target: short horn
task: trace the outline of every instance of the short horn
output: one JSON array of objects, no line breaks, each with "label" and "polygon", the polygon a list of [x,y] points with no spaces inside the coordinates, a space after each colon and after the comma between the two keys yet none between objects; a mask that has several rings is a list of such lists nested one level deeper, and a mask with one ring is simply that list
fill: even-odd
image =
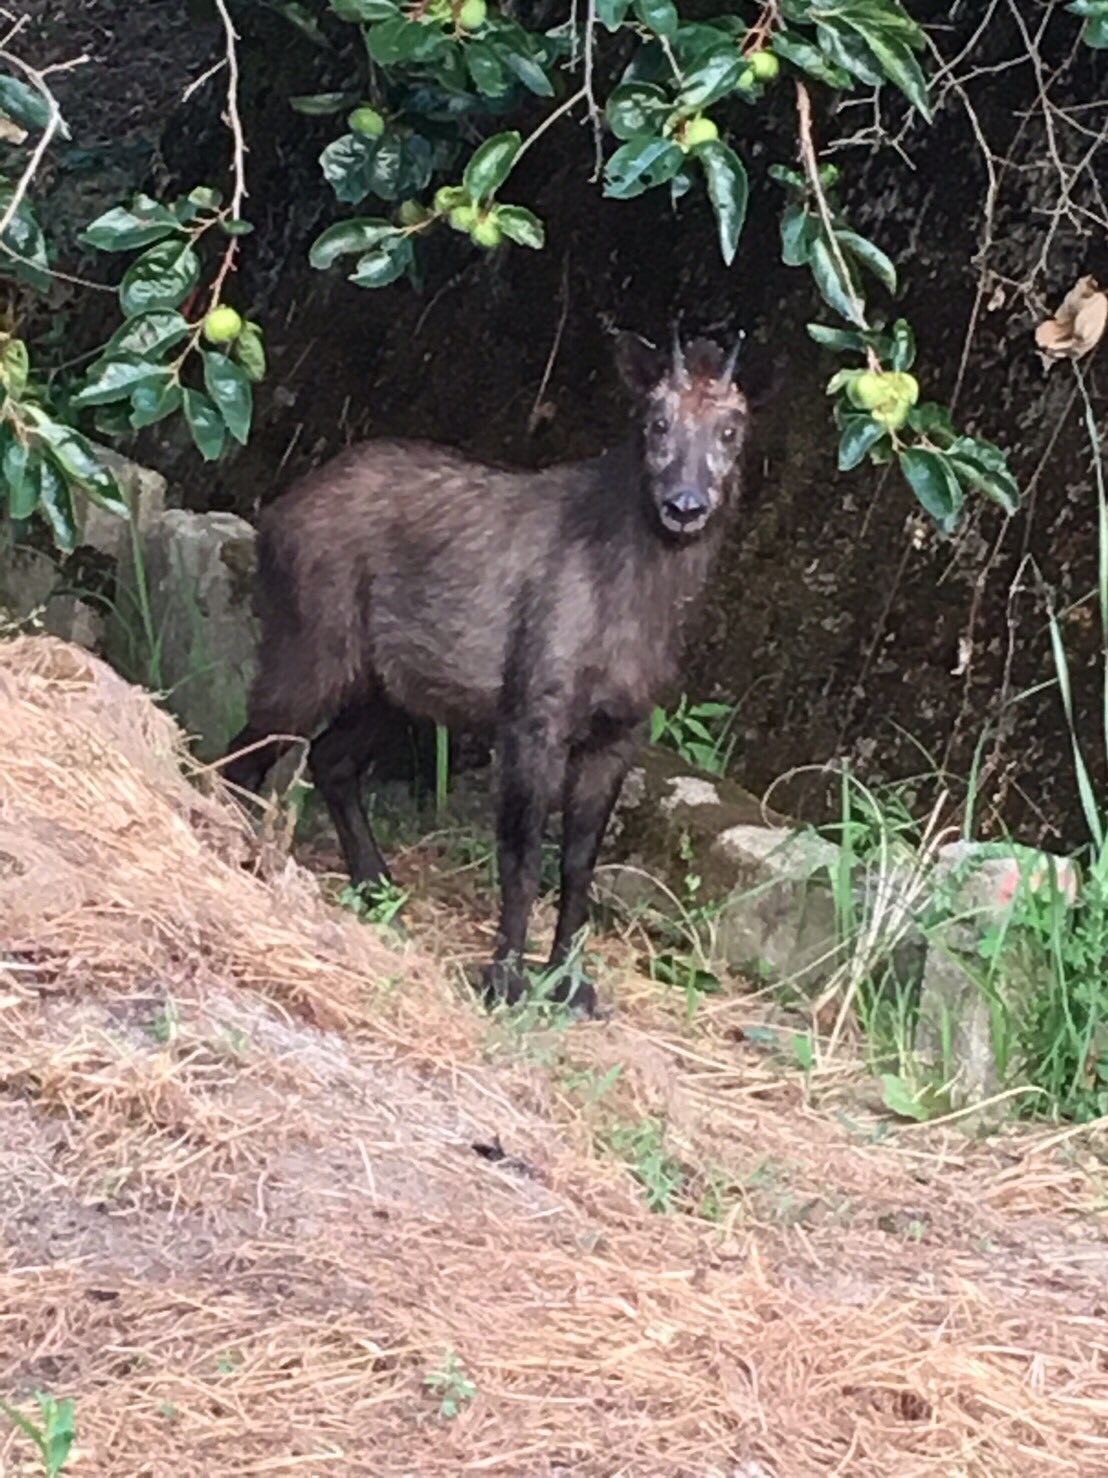
[{"label": "short horn", "polygon": [[746,330],[739,330],[736,341],[725,362],[720,375],[721,382],[730,382],[733,378],[738,359],[746,337]]},{"label": "short horn", "polygon": [[678,327],[675,322],[672,333],[673,351],[673,368],[675,378],[679,384],[686,386],[689,382],[689,375]]}]

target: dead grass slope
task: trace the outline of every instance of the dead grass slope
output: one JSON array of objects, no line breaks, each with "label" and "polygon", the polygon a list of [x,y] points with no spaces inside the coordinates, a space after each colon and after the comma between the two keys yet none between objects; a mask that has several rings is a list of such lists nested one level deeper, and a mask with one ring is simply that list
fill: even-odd
[{"label": "dead grass slope", "polygon": [[[153,703],[85,654],[47,638],[0,643],[0,1395],[23,1403],[35,1387],[76,1398],[75,1475],[422,1474],[726,1475],[732,1477],[1108,1474],[1108,1255],[1103,1224],[1107,1182],[1094,1131],[1017,1135],[983,1149],[935,1126],[882,1137],[845,1076],[812,1084],[753,1045],[750,1002],[724,999],[690,1028],[613,955],[614,1022],[525,1037],[480,1015],[426,954],[388,950],[376,933],[328,910],[310,877],[290,864],[268,879],[246,869],[252,838],[219,789],[186,779],[179,735]],[[715,1202],[656,1216],[604,1144],[646,1116],[666,1125],[667,1152]],[[454,1353],[477,1393],[447,1420],[426,1380]],[[0,1421],[0,1472],[26,1471],[27,1444]],[[472,1148],[500,1137],[508,1158],[490,1161]]]}]

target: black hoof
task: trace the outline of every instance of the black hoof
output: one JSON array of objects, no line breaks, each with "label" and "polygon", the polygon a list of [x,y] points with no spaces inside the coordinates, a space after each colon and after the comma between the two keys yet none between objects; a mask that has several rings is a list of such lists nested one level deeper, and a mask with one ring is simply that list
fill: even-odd
[{"label": "black hoof", "polygon": [[528,983],[525,976],[518,966],[509,961],[494,961],[484,971],[482,983],[482,992],[485,1004],[490,1010],[498,1004],[517,1005],[528,992]]},{"label": "black hoof", "polygon": [[551,992],[550,999],[564,1005],[577,1014],[588,1019],[596,1019],[603,1015],[595,986],[589,978],[579,975],[564,975]]}]

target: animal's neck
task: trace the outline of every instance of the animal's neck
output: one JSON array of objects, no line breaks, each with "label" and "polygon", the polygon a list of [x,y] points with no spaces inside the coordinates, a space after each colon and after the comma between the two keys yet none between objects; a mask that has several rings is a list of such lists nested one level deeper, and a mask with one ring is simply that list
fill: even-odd
[{"label": "animal's neck", "polygon": [[656,525],[646,489],[646,476],[640,443],[636,438],[620,449],[621,468],[634,489],[635,497],[627,500],[635,531],[629,542],[635,552],[633,578],[636,586],[635,603],[650,627],[660,655],[664,653],[669,664],[676,664],[681,657],[688,631],[720,551],[728,523],[727,513],[716,514],[702,535],[690,540],[669,539]]}]

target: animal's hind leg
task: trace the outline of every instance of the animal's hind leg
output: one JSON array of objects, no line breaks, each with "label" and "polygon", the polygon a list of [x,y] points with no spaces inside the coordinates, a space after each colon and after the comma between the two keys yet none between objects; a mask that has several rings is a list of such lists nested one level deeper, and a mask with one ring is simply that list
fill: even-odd
[{"label": "animal's hind leg", "polygon": [[309,753],[309,764],[313,779],[324,798],[334,824],[352,883],[388,881],[390,874],[369,823],[361,798],[361,779],[372,755],[381,720],[372,704],[349,706],[312,742]]}]

